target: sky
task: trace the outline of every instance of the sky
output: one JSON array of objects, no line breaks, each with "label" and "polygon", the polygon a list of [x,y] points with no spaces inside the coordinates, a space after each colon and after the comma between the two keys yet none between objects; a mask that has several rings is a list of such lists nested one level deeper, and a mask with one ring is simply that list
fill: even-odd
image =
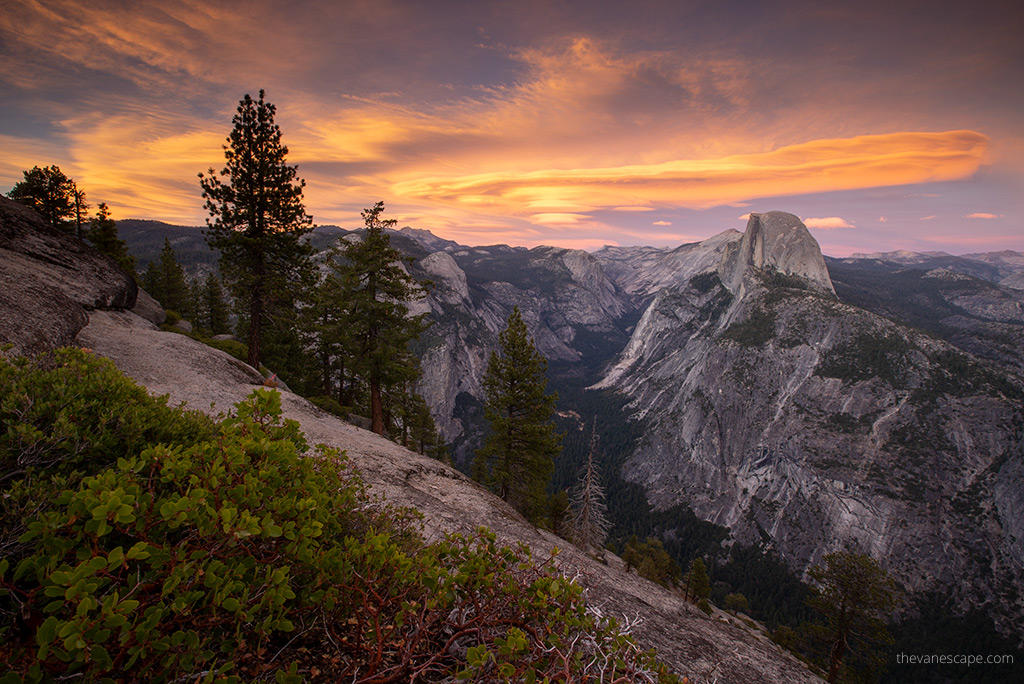
[{"label": "sky", "polygon": [[194,226],[206,221],[197,173],[222,168],[224,144],[239,100],[264,88],[304,187],[306,207],[316,223],[358,228],[361,210],[384,200],[388,218],[466,244],[554,245],[593,250],[605,244],[675,246],[744,226],[749,212],[786,211],[800,216],[829,256],[901,249],[965,253],[1024,248],[1024,7],[1018,0],[929,1],[585,0],[3,0],[0,15],[0,192],[7,193],[31,166],[57,164],[95,202],[106,201],[115,218],[146,218]]}]

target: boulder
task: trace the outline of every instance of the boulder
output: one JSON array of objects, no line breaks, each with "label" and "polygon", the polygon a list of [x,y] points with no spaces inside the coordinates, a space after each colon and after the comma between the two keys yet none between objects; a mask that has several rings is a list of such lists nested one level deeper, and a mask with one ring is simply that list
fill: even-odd
[{"label": "boulder", "polygon": [[174,328],[186,334],[189,334],[193,332],[193,326],[188,320],[180,319],[175,321],[173,325]]},{"label": "boulder", "polygon": [[139,287],[136,303],[132,310],[137,315],[149,321],[158,326],[165,322],[167,318],[165,311],[158,301],[151,296],[144,290]]}]

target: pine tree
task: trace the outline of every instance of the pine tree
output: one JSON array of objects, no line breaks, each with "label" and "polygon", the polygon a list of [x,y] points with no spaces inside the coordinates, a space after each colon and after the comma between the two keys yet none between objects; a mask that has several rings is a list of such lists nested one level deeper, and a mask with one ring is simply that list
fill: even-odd
[{"label": "pine tree", "polygon": [[343,343],[347,340],[347,330],[340,325],[344,305],[337,302],[342,295],[341,286],[335,273],[328,273],[319,278],[308,299],[308,306],[302,310],[300,328],[304,336],[305,345],[311,357],[313,369],[309,381],[311,392],[334,399],[339,406],[346,406],[349,363],[346,363],[348,352]]},{"label": "pine tree", "polygon": [[79,189],[76,182],[70,179],[71,200],[73,205],[73,213],[72,218],[75,225],[75,233],[80,241],[85,237],[83,231],[83,224],[88,222],[88,210],[90,206],[87,201],[85,192]]},{"label": "pine tree", "polygon": [[123,270],[130,274],[135,275],[135,258],[129,254],[125,241],[119,238],[116,223],[110,216],[109,210],[106,204],[101,202],[98,206],[96,216],[90,220],[90,226],[86,236],[91,244],[103,253],[114,259]]},{"label": "pine tree", "polygon": [[[884,622],[896,605],[896,585],[890,576],[869,556],[851,551],[829,553],[824,558],[825,565],[812,567],[807,574],[817,586],[814,594],[806,602],[825,618],[825,624],[812,629],[812,635],[828,643],[828,682],[838,681],[845,656],[855,649],[872,661],[873,646],[893,642]],[[874,666],[882,665],[880,661],[875,659]]]},{"label": "pine tree", "polygon": [[210,272],[202,285],[201,296],[205,327],[213,336],[230,332],[230,308],[227,302],[224,290],[219,279],[214,274]]},{"label": "pine tree", "polygon": [[280,127],[274,123],[276,107],[265,100],[265,93],[260,89],[258,101],[246,94],[240,102],[233,120],[234,127],[224,147],[226,162],[218,177],[212,169],[199,176],[208,213],[206,237],[209,246],[220,251],[220,269],[239,305],[248,337],[248,363],[257,369],[261,364],[264,332],[269,323],[276,323],[281,339],[298,337],[287,329],[292,323],[296,293],[309,283],[311,249],[301,238],[312,230],[312,217],[306,214],[303,202],[304,181],[297,179],[297,167],[286,164],[287,147],[282,144]]},{"label": "pine tree", "polygon": [[24,180],[16,184],[8,194],[8,198],[37,210],[54,228],[66,228],[65,220],[75,217],[75,207],[73,193],[73,182],[56,166],[41,167],[35,166],[30,170],[23,172]]},{"label": "pine tree", "polygon": [[585,551],[593,550],[598,551],[603,549],[611,524],[608,519],[605,493],[600,481],[600,475],[594,460],[597,447],[596,418],[592,430],[590,449],[586,463],[572,492],[571,505],[573,516],[573,540]]},{"label": "pine tree", "polygon": [[173,311],[179,315],[186,315],[190,309],[189,302],[190,295],[188,282],[185,277],[183,268],[178,261],[169,240],[165,238],[163,247],[158,261],[150,263],[142,277],[143,288],[167,310]]},{"label": "pine tree", "polygon": [[687,598],[695,603],[709,598],[711,594],[711,590],[710,583],[706,568],[702,558],[698,557],[692,561],[688,572],[686,576],[684,592]]},{"label": "pine tree", "polygon": [[545,394],[547,361],[537,350],[517,306],[509,317],[506,329],[499,334],[500,350],[492,352],[483,382],[485,396],[484,413],[491,426],[484,445],[477,453],[474,469],[500,497],[511,504],[530,520],[536,522],[542,517],[545,501],[545,490],[552,474],[554,458],[559,452],[562,435],[556,432],[553,420],[557,394]]},{"label": "pine tree", "polygon": [[383,202],[377,202],[373,208],[362,212],[365,229],[360,239],[346,242],[329,261],[333,277],[328,278],[324,297],[326,305],[338,308],[335,320],[327,325],[329,338],[325,343],[336,345],[336,350],[324,353],[348,356],[352,372],[363,380],[368,388],[371,430],[384,436],[386,429],[384,393],[404,386],[419,375],[419,362],[409,349],[409,343],[425,329],[424,315],[409,316],[407,302],[424,295],[423,285],[410,276],[405,267],[413,262],[391,246],[386,230],[394,226],[396,220],[380,218],[384,208]]}]

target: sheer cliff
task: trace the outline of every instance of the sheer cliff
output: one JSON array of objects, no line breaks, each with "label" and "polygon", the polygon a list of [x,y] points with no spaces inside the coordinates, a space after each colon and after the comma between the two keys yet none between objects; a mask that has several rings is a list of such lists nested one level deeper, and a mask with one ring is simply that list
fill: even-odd
[{"label": "sheer cliff", "polygon": [[1020,539],[1024,531],[1018,492],[1023,491],[1021,442],[1024,417],[1020,379],[940,339],[838,300],[817,244],[796,217],[775,212],[751,218],[743,240],[731,243],[716,268],[688,274],[689,279],[658,291],[621,355],[597,385],[628,394],[633,418],[646,421],[645,437],[623,469],[626,477],[642,484],[656,507],[688,503],[701,517],[729,527],[738,539],[776,549],[798,571],[820,560],[823,554],[846,546],[859,547],[881,561],[909,590],[951,593],[961,606],[996,605],[1004,630],[1018,630],[1024,607],[1019,589],[1024,578]]}]

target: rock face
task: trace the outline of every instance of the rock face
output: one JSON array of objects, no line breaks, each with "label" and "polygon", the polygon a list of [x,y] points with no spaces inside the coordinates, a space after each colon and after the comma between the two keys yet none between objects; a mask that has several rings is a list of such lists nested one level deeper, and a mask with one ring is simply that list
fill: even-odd
[{"label": "rock face", "polygon": [[[627,394],[634,419],[644,421],[645,437],[623,469],[626,477],[642,484],[656,508],[688,503],[701,518],[729,527],[738,540],[775,549],[798,572],[819,561],[824,554],[851,544],[874,556],[910,590],[948,593],[964,608],[991,602],[1003,631],[1020,634],[1024,612],[1024,556],[1021,552],[1024,397],[1021,380],[940,340],[836,299],[819,253],[803,244],[810,236],[774,213],[769,221],[751,217],[755,234],[728,249],[717,271],[695,274],[681,284],[661,290],[644,313],[623,353],[597,386]],[[999,296],[966,297],[961,304],[1004,315],[1014,310]],[[932,279],[971,278],[941,272],[925,274]],[[795,249],[780,243],[788,234],[800,242]]]},{"label": "rock face", "polygon": [[737,244],[732,242],[724,251],[718,270],[722,282],[729,291],[738,296],[742,294],[743,276],[750,269],[763,270],[772,269],[780,273],[801,278],[817,289],[834,294],[834,289],[818,244],[798,217],[784,212],[774,211],[762,214],[751,213],[741,241]]},{"label": "rock face", "polygon": [[133,279],[121,270],[114,261],[80,242],[72,236],[50,226],[34,211],[0,196],[0,344],[11,344],[13,353],[31,354],[69,344],[87,321],[87,312],[96,309],[133,307],[138,288]]},{"label": "rock face", "polygon": [[[423,372],[417,389],[433,410],[436,423],[444,437],[455,444],[455,460],[462,463],[480,443],[482,424],[480,418],[483,378],[491,351],[497,349],[498,333],[503,329],[514,306],[519,308],[540,352],[553,363],[578,364],[601,347],[618,350],[628,338],[621,321],[633,310],[634,301],[606,276],[599,260],[584,251],[542,247],[529,250],[504,246],[477,248],[447,246],[444,252],[434,252],[415,261],[413,274],[434,282],[430,294],[413,312],[429,312],[433,325],[422,339],[421,362]],[[438,243],[419,237],[425,249]]]},{"label": "rock face", "polygon": [[655,294],[663,288],[679,284],[695,274],[715,269],[722,260],[723,254],[729,246],[742,240],[744,234],[734,230],[728,230],[701,242],[686,244],[671,250],[643,247],[604,247],[593,255],[601,262],[606,274],[625,292],[642,298]]}]

